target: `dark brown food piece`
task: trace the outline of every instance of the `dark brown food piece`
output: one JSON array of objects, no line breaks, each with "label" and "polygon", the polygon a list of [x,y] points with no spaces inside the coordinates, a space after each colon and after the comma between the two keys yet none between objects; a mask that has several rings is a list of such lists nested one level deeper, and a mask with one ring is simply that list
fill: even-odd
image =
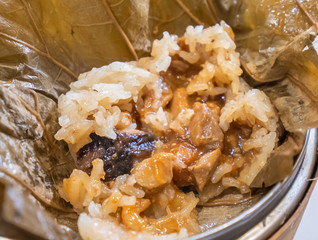
[{"label": "dark brown food piece", "polygon": [[190,64],[183,59],[178,55],[173,55],[172,58],[171,64],[167,70],[168,71],[162,72],[160,74],[163,78],[171,87],[174,90],[181,87],[186,87],[189,83],[189,79],[190,79],[196,75],[202,70],[202,66],[201,66],[204,62],[203,60],[203,62],[199,60],[196,64]]},{"label": "dark brown food piece", "polygon": [[146,158],[150,157],[154,149],[155,138],[154,135],[140,131],[134,130],[132,131],[123,133],[117,131],[117,138],[113,140],[105,137],[101,137],[93,133],[90,135],[92,142],[86,145],[79,150],[77,154],[77,162],[80,169],[90,174],[92,167],[92,161],[97,158],[103,159],[104,165],[104,169],[106,174],[105,181],[115,180],[116,177],[125,174],[129,174],[134,165]]},{"label": "dark brown food piece", "polygon": [[252,132],[252,128],[244,125],[240,125],[236,123],[232,123],[230,126],[229,130],[225,133],[224,140],[224,146],[223,153],[229,156],[234,156],[234,157],[239,154],[245,154],[245,152],[243,149],[243,145],[246,140],[249,139]]},{"label": "dark brown food piece", "polygon": [[185,88],[177,88],[174,93],[173,98],[171,102],[171,106],[170,106],[172,117],[175,119],[181,111],[186,109],[190,108],[190,105],[188,100],[188,96]]},{"label": "dark brown food piece", "polygon": [[174,165],[173,170],[173,179],[177,186],[186,186],[191,185],[194,183],[193,178],[189,171],[188,171],[187,167],[192,164],[198,159],[199,151],[192,145],[186,142],[181,142],[183,143],[175,143],[175,145],[170,151],[170,153],[174,154],[176,156],[176,160],[180,163],[184,163],[184,166],[176,164]]},{"label": "dark brown food piece", "polygon": [[205,146],[205,148],[211,149],[222,148],[224,135],[218,123],[219,119],[219,116],[215,108],[210,108],[207,104],[198,102],[196,102],[193,108],[194,112],[194,116],[191,121],[189,127],[191,141],[197,146]]},{"label": "dark brown food piece", "polygon": [[204,155],[193,165],[188,167],[189,172],[191,173],[199,190],[202,191],[207,182],[211,179],[212,174],[213,174],[218,164],[219,159],[221,155],[222,154],[220,149],[219,148],[215,150]]}]

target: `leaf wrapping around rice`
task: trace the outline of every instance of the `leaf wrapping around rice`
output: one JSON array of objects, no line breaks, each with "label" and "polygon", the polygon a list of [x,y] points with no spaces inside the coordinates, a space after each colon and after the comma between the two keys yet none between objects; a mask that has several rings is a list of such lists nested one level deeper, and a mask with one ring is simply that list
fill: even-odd
[{"label": "leaf wrapping around rice", "polygon": [[251,82],[254,86],[264,82],[275,82],[266,87],[271,93],[270,97],[278,111],[285,128],[290,131],[295,131],[300,128],[311,128],[317,126],[318,113],[317,109],[318,95],[318,57],[317,53],[318,47],[318,6],[315,0],[296,0],[266,0],[248,1],[241,0],[228,2],[220,1],[216,1],[216,7],[220,18],[224,19],[233,28],[236,35],[236,43],[241,56],[242,65],[245,69],[246,74],[253,78]]},{"label": "leaf wrapping around rice", "polygon": [[[318,60],[317,56],[318,38],[313,35],[317,30],[312,22],[293,0],[280,1],[276,0],[236,1],[234,6],[230,1],[219,1],[215,3],[210,0],[164,1],[146,0],[79,0],[75,1],[35,0],[9,0],[0,2],[0,181],[6,184],[6,199],[2,207],[6,212],[1,212],[5,220],[44,238],[77,238],[76,233],[65,226],[75,229],[76,214],[69,212],[69,207],[60,199],[57,188],[76,166],[71,159],[64,144],[54,142],[52,137],[58,129],[56,105],[57,97],[68,90],[71,82],[75,81],[79,73],[107,64],[113,61],[128,61],[148,54],[152,41],[161,37],[163,31],[181,35],[188,25],[212,25],[217,22],[216,13],[229,23],[236,32],[236,41],[245,63],[255,79],[266,81],[282,78],[288,72],[292,77],[292,81],[287,80],[264,87],[278,110],[286,129],[292,131],[300,127],[313,127],[318,125],[316,121],[318,113],[316,107],[318,96]],[[316,20],[318,12],[317,5],[313,0],[302,4]],[[284,18],[280,15],[276,16],[285,6],[290,10],[295,10]],[[16,211],[21,217],[16,219]],[[223,6],[222,2],[231,3]]]}]

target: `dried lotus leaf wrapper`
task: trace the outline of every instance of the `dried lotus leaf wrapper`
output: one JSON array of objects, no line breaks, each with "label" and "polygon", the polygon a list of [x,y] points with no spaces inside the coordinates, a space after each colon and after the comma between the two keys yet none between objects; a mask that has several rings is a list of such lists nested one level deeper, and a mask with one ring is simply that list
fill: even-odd
[{"label": "dried lotus leaf wrapper", "polygon": [[[70,161],[66,163],[67,155],[60,155],[60,151],[64,146],[60,144],[52,146],[46,136],[54,136],[51,133],[56,131],[56,107],[55,102],[45,96],[39,94],[16,83],[16,85],[1,86],[0,94],[1,102],[1,138],[2,143],[0,149],[1,155],[0,159],[1,163],[0,173],[6,187],[5,192],[5,198],[2,205],[1,217],[5,223],[9,225],[1,231],[11,237],[10,228],[14,232],[14,237],[18,236],[15,233],[20,228],[27,232],[46,238],[53,236],[57,237],[67,232],[73,230],[67,229],[63,230],[60,224],[66,224],[76,228],[76,225],[69,224],[77,218],[76,214],[72,214],[73,211],[62,201],[55,187],[55,183],[61,182],[65,176],[67,176],[74,167],[74,163]],[[40,113],[42,121],[49,125],[46,129],[42,128],[41,124],[38,118],[37,112]],[[53,219],[51,213],[54,213],[56,220]],[[63,220],[68,218],[73,220],[68,221]],[[43,230],[49,227],[49,232]],[[74,236],[78,235],[73,231]],[[43,222],[44,218],[48,220]],[[36,215],[32,214],[37,211]],[[43,207],[40,203],[44,203]],[[39,229],[36,231],[31,229]]]},{"label": "dried lotus leaf wrapper", "polygon": [[[136,1],[115,2],[111,1],[80,1],[75,4],[71,1],[17,1],[11,0],[0,3],[0,57],[1,61],[0,80],[1,86],[14,88],[21,85],[28,94],[19,93],[22,98],[33,107],[33,96],[28,93],[28,89],[35,89],[39,95],[39,106],[43,121],[50,134],[53,136],[57,129],[56,111],[52,106],[60,94],[67,91],[71,82],[75,81],[79,73],[105,64],[117,60],[124,61],[133,59],[133,54],[109,15],[106,11],[103,2],[107,3],[132,44],[137,48],[142,44],[151,42],[155,39],[161,37],[161,33],[166,30],[172,33],[182,34],[187,25],[198,25],[197,19],[207,26],[215,23],[210,10],[211,5],[204,1],[185,1],[183,8],[176,1],[163,1],[159,3],[152,1],[143,1],[143,5],[139,7],[134,5]],[[71,172],[74,166],[65,146],[60,143],[59,151],[67,156],[59,158],[51,155],[55,152],[40,133],[38,140],[40,147],[30,144],[34,137],[33,132],[38,128],[38,124],[22,128],[16,121],[12,129],[20,129],[23,137],[18,137],[11,140],[11,135],[7,133],[8,125],[0,129],[2,135],[0,139],[1,143],[11,142],[13,146],[20,146],[23,141],[22,148],[29,146],[28,151],[34,153],[38,172],[44,172],[43,178],[45,183],[54,193],[54,201],[58,206],[65,207],[64,203],[60,203],[59,196],[55,188],[55,183],[60,183],[63,177]],[[43,214],[44,219],[56,218],[62,224],[58,226],[63,233],[65,229],[63,225],[74,226],[74,222],[71,217],[57,209],[51,209],[49,204],[45,211],[50,214]],[[12,147],[1,152],[0,159],[1,165],[5,161],[14,159],[13,155],[19,156],[21,148]],[[43,211],[27,201],[29,191],[19,199],[27,206],[34,210],[34,214]],[[23,176],[27,175],[30,181],[37,183],[38,176],[28,174],[29,170],[24,169]],[[33,188],[35,195],[50,195],[52,191],[43,192],[43,188]],[[53,168],[44,166],[39,163],[47,161],[49,155],[49,162],[53,162]],[[17,163],[12,163],[10,167],[19,166],[26,159],[22,156]],[[127,16],[138,19],[127,24]],[[139,56],[146,54],[143,50],[137,50]],[[46,229],[47,234],[52,234],[52,229]],[[24,139],[25,135],[30,137],[29,141]],[[136,36],[142,36],[140,42]],[[34,228],[30,227],[28,230],[32,232]],[[14,212],[14,208],[7,206]],[[11,187],[16,188],[16,183]],[[222,93],[225,89],[219,89]],[[5,178],[2,174],[1,178]]]},{"label": "dried lotus leaf wrapper", "polygon": [[[249,1],[227,2],[218,1],[215,6],[218,10],[219,17],[226,20],[233,28],[236,35],[236,41],[241,57],[243,67],[252,84],[256,86],[263,82],[272,82],[270,98],[277,107],[285,128],[289,131],[296,131],[300,128],[308,129],[317,126],[317,122],[313,120],[318,118],[316,107],[318,99],[318,80],[317,33],[318,9],[316,1],[294,1],[260,0],[258,1]],[[293,93],[288,97],[282,96],[278,89],[283,92]],[[283,83],[278,82],[283,80]]]},{"label": "dried lotus leaf wrapper", "polygon": [[[71,237],[74,239],[80,239],[78,233],[76,232],[77,226],[72,223],[77,221],[78,215],[69,213],[60,214],[55,211],[49,211],[39,203],[39,201],[31,195],[28,190],[26,190],[19,186],[12,187],[16,183],[10,179],[6,183],[5,195],[2,207],[1,228],[1,232],[6,236],[11,238],[28,239],[67,238]],[[37,214],[35,215],[32,213],[36,210]],[[63,229],[60,225],[64,225]],[[23,201],[19,200],[16,199],[23,199]]]},{"label": "dried lotus leaf wrapper", "polygon": [[252,186],[258,188],[263,187],[268,187],[282,180],[290,174],[291,174],[294,166],[294,157],[300,152],[304,139],[304,132],[300,131],[287,137],[287,139],[278,147],[274,150],[269,157],[268,163],[266,165],[253,181]]}]

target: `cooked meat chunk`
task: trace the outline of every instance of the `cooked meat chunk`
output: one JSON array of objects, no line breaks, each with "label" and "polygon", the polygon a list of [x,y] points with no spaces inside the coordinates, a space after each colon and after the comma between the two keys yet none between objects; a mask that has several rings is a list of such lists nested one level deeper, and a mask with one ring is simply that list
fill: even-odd
[{"label": "cooked meat chunk", "polygon": [[153,189],[171,182],[173,175],[172,166],[173,168],[173,162],[175,158],[174,154],[168,153],[158,153],[151,157],[146,159],[138,164],[136,166],[133,171],[135,175],[136,182],[141,186],[147,189]]},{"label": "cooked meat chunk", "polygon": [[189,128],[191,141],[197,146],[201,146],[205,145],[206,148],[211,149],[222,148],[222,144],[224,135],[218,123],[219,121],[219,116],[216,109],[210,108],[206,103],[195,102],[193,109],[194,111],[194,116],[191,121]]},{"label": "cooked meat chunk", "polygon": [[179,88],[175,90],[171,104],[171,113],[173,118],[176,118],[177,116],[182,110],[187,109],[191,106],[189,106],[188,96],[185,88]]},{"label": "cooked meat chunk", "polygon": [[188,169],[193,176],[195,180],[197,186],[200,191],[202,191],[207,182],[211,177],[215,170],[221,155],[221,151],[219,148],[215,150],[204,155],[193,165],[189,167],[188,168]]},{"label": "cooked meat chunk", "polygon": [[199,152],[198,151],[195,147],[190,144],[186,142],[182,142],[184,143],[175,144],[177,145],[171,149],[170,152],[174,154],[176,158],[176,160],[173,167],[173,179],[175,183],[179,186],[184,186],[193,185],[193,178],[189,171],[187,167],[197,160]]},{"label": "cooked meat chunk", "polygon": [[152,134],[134,130],[131,132],[117,132],[117,138],[113,140],[105,137],[101,137],[93,133],[90,135],[92,142],[86,145],[78,151],[77,155],[78,165],[80,169],[90,174],[92,167],[92,161],[97,158],[103,159],[104,165],[104,169],[106,174],[105,179],[107,181],[114,180],[118,175],[129,174],[134,165],[142,160],[150,157],[154,148],[155,137]]}]

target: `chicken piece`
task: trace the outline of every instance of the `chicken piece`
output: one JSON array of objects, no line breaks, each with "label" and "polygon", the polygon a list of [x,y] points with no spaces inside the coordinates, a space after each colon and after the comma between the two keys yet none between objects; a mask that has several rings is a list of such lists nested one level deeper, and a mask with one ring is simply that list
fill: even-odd
[{"label": "chicken piece", "polygon": [[190,144],[185,142],[181,143],[183,144],[179,144],[170,151],[172,153],[176,156],[176,159],[173,166],[173,179],[177,186],[186,186],[191,185],[194,183],[192,175],[190,173],[187,168],[190,165],[198,159],[198,152],[196,148]]},{"label": "chicken piece", "polygon": [[190,137],[192,142],[197,146],[203,146],[208,149],[222,148],[222,144],[224,135],[218,123],[219,121],[219,116],[216,110],[207,106],[208,105],[204,103],[196,102],[194,105],[193,109],[195,113],[190,123],[189,127]]},{"label": "chicken piece", "polygon": [[212,102],[214,101],[210,101],[206,103],[208,107],[214,109],[218,116],[219,115],[220,117],[220,106],[219,105],[216,101]]},{"label": "chicken piece", "polygon": [[135,181],[141,186],[147,189],[153,189],[169,183],[171,182],[173,174],[172,169],[172,163],[175,159],[174,155],[170,153],[159,153],[149,158],[144,160],[135,166],[132,172],[135,176]]},{"label": "chicken piece", "polygon": [[188,167],[183,167],[179,165],[174,165],[173,168],[173,179],[175,183],[178,187],[183,187],[191,185],[195,185],[193,184],[195,183],[193,177],[190,172],[189,173]]},{"label": "chicken piece", "polygon": [[122,209],[122,220],[124,225],[131,229],[135,231],[140,231],[147,227],[147,223],[145,220],[140,214],[141,213],[149,207],[151,203],[149,199],[138,199],[138,200],[135,206],[124,206]]},{"label": "chicken piece", "polygon": [[183,109],[188,109],[189,107],[188,96],[185,88],[179,88],[175,90],[173,98],[171,104],[171,113],[174,120]]},{"label": "chicken piece", "polygon": [[79,150],[77,154],[77,162],[80,169],[90,174],[92,167],[92,161],[97,158],[103,159],[104,165],[104,170],[106,174],[105,179],[107,181],[114,180],[118,175],[129,174],[134,165],[142,160],[150,157],[154,149],[155,137],[151,134],[136,130],[130,130],[130,132],[117,132],[117,138],[113,140],[105,137],[101,137],[93,133],[90,135],[92,142],[86,145]]},{"label": "chicken piece", "polygon": [[181,162],[181,161],[187,165],[185,166],[189,166],[190,165],[198,159],[198,150],[192,145],[186,142],[181,142],[183,143],[178,143],[169,151],[172,153],[176,156],[177,161]]},{"label": "chicken piece", "polygon": [[205,154],[193,165],[188,167],[189,172],[191,173],[194,179],[199,190],[202,191],[207,182],[211,177],[217,166],[219,159],[221,155],[221,151],[219,148],[211,152]]},{"label": "chicken piece", "polygon": [[72,204],[74,208],[83,210],[82,209],[88,206],[94,198],[98,197],[104,191],[106,187],[100,180],[104,178],[103,161],[99,159],[95,159],[92,163],[92,171],[90,176],[86,173],[75,168],[69,178],[65,178],[63,181],[63,186],[59,190],[61,197]]},{"label": "chicken piece", "polygon": [[200,227],[197,220],[197,213],[195,208],[200,199],[196,198],[193,192],[185,193],[180,190],[176,188],[175,193],[173,199],[169,201],[167,208],[167,215],[158,219],[154,219],[148,218],[149,224],[155,228],[153,229],[159,233],[163,233],[168,234],[178,232],[183,228],[185,228],[189,234],[198,233],[200,232]]}]

